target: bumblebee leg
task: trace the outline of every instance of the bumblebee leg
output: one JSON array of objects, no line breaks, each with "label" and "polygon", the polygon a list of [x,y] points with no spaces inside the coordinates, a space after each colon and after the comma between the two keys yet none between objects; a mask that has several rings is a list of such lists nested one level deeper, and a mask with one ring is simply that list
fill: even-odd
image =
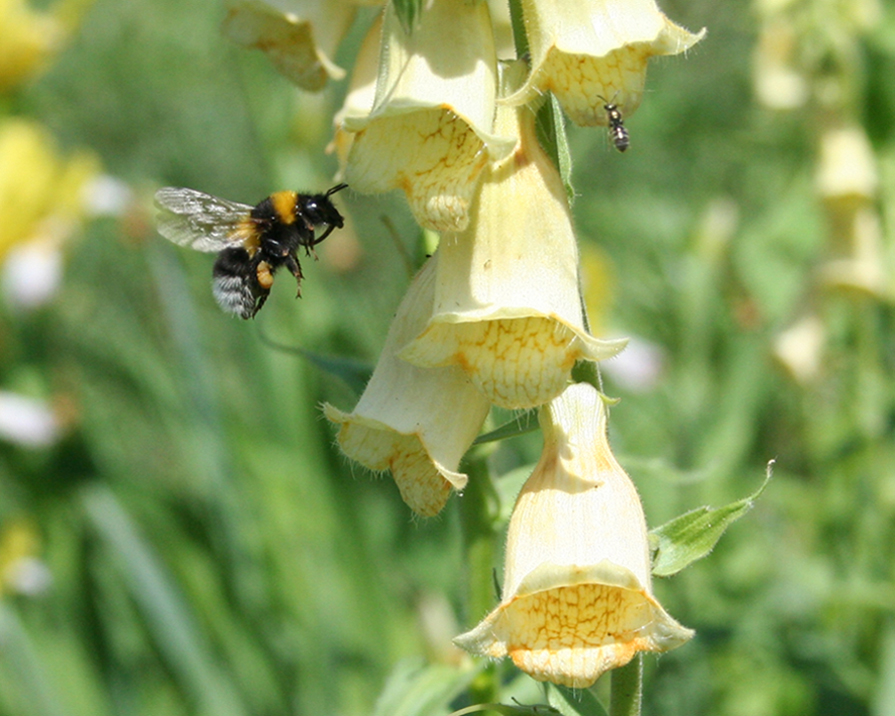
[{"label": "bumblebee leg", "polygon": [[300,263],[294,254],[290,254],[285,257],[284,264],[296,279],[297,287],[297,291],[296,298],[301,297],[301,283],[303,276],[300,265]]}]

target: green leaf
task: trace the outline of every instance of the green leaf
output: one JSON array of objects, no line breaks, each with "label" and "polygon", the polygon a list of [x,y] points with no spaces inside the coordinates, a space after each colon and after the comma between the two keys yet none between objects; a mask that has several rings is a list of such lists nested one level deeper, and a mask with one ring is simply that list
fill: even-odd
[{"label": "green leaf", "polygon": [[521,0],[510,0],[509,4],[512,29],[517,58],[521,58],[529,52],[529,44],[525,28]]},{"label": "green leaf", "polygon": [[354,359],[320,354],[300,347],[287,345],[269,338],[258,323],[258,334],[260,339],[265,345],[280,351],[294,354],[307,360],[320,369],[344,381],[359,396],[363,391],[372,374],[372,368],[368,363]]},{"label": "green leaf", "polygon": [[27,703],[29,708],[28,713],[37,716],[63,716],[68,712],[61,707],[60,701],[47,671],[47,666],[41,658],[30,636],[14,611],[6,604],[0,602],[0,642],[2,649],[0,656],[0,672],[9,686],[13,686],[18,693],[6,693],[0,700],[0,704],[8,706],[17,702]]},{"label": "green leaf", "polygon": [[415,659],[408,659],[399,663],[390,675],[382,692],[377,700],[372,716],[429,716],[440,713],[449,713],[448,704],[464,690],[486,664],[484,660],[474,667],[459,668],[443,664],[425,664]]},{"label": "green leaf", "polygon": [[539,428],[538,417],[538,409],[532,409],[523,413],[517,417],[505,423],[494,430],[479,436],[473,443],[477,445],[506,439],[535,431]]},{"label": "green leaf", "polygon": [[405,31],[408,35],[412,33],[413,27],[422,12],[423,0],[393,0],[393,4],[396,13]]},{"label": "green leaf", "polygon": [[761,486],[750,496],[719,508],[701,507],[686,513],[650,531],[650,543],[653,554],[652,574],[661,577],[670,576],[679,572],[693,562],[709,554],[728,527],[748,512],[766,487],[771,477],[774,460],[770,460],[767,466],[765,479]]},{"label": "green leaf", "polygon": [[548,702],[565,716],[608,716],[604,707],[590,690],[584,689],[573,689],[569,687],[548,683],[546,685]]},{"label": "green leaf", "polygon": [[159,651],[175,677],[197,704],[196,713],[206,716],[244,716],[248,713],[232,684],[218,667],[211,647],[200,630],[196,616],[150,544],[143,536],[125,508],[107,487],[92,486],[84,490],[83,499],[87,514],[97,533],[117,557],[117,566],[154,639]]},{"label": "green leaf", "polygon": [[574,201],[575,193],[572,183],[572,160],[565,129],[564,118],[561,106],[555,96],[551,93],[548,101],[543,104],[538,111],[536,118],[536,129],[539,142],[550,157],[559,171],[571,205]]},{"label": "green leaf", "polygon": [[502,716],[562,716],[561,712],[550,705],[544,704],[532,704],[530,705],[517,702],[515,705],[511,705],[499,703],[491,703],[477,704],[452,712],[449,716],[466,716],[469,714],[480,712],[489,712],[499,714]]}]

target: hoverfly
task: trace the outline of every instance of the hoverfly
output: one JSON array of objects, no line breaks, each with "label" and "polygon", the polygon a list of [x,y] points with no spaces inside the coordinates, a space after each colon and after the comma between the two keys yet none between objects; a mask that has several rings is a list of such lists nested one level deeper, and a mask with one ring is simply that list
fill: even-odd
[{"label": "hoverfly", "polygon": [[[338,184],[323,194],[303,194],[292,191],[277,191],[254,206],[233,202],[187,188],[165,187],[155,193],[155,202],[158,209],[158,232],[175,244],[218,255],[213,268],[213,294],[222,310],[245,319],[253,318],[267,300],[277,269],[284,265],[295,276],[298,286],[297,296],[301,295],[302,270],[296,252],[303,246],[308,256],[314,254],[314,247],[328,237],[334,229],[343,227],[344,219],[330,199],[333,194],[346,188],[348,184]],[[324,231],[318,237],[317,229]]]}]

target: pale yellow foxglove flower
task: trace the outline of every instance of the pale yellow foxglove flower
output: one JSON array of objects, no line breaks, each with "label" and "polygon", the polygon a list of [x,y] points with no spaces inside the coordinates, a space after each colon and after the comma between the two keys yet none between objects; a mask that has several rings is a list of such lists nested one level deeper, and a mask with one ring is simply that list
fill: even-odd
[{"label": "pale yellow foxglove flower", "polygon": [[617,104],[624,117],[633,113],[640,104],[644,87],[647,62],[651,56],[677,54],[685,51],[704,36],[705,29],[695,35],[670,21],[658,8],[654,0],[522,0],[524,21],[530,46],[531,75],[521,89],[505,100],[512,104],[528,103],[539,93],[552,91],[571,119],[580,126],[607,125],[608,117],[604,106],[607,102]]},{"label": "pale yellow foxglove flower", "polygon": [[353,22],[358,2],[354,0],[229,0],[226,17],[222,26],[223,33],[239,45],[263,50],[276,69],[299,87],[313,91],[322,89],[328,79],[338,80],[344,77],[345,71],[332,60],[341,41]]},{"label": "pale yellow foxglove flower", "polygon": [[[382,30],[381,15],[369,28],[353,64],[350,85],[341,109],[336,114],[333,119],[334,131],[333,139],[326,151],[336,153],[340,167],[344,167],[347,162],[349,152],[354,140],[355,134],[344,129],[344,121],[350,117],[363,119],[370,113],[375,100],[379,61],[379,52]],[[339,179],[343,178],[343,172],[339,171]]]},{"label": "pale yellow foxglove flower", "polygon": [[485,170],[467,231],[443,235],[439,248],[439,260],[434,312],[425,330],[398,355],[406,360],[424,367],[459,365],[491,402],[510,409],[536,407],[559,395],[568,383],[572,368],[578,359],[602,360],[622,350],[626,340],[600,341],[585,331],[578,287],[578,252],[565,190],[555,166],[541,148],[535,135],[534,114],[529,108],[500,107],[495,127],[503,134],[517,137],[518,147],[508,159]]},{"label": "pale yellow foxglove flower", "polygon": [[821,267],[819,273],[824,283],[829,286],[867,294],[888,301],[892,298],[891,271],[885,248],[885,233],[875,205],[879,184],[878,170],[869,138],[860,126],[827,129],[822,136],[817,173],[818,191],[824,201],[831,226],[830,234],[837,256]]},{"label": "pale yellow foxglove flower", "polygon": [[513,149],[514,141],[493,134],[496,82],[496,55],[487,3],[464,0],[431,0],[410,33],[404,28],[390,2],[384,16],[378,80],[374,105],[367,116],[346,115],[341,128],[356,135],[343,174],[354,192],[377,193],[398,189],[402,190],[419,225],[438,232],[462,230],[468,223],[468,210],[481,172],[490,161],[502,159]]},{"label": "pale yellow foxglove flower", "polygon": [[477,435],[490,408],[486,399],[477,391],[458,367],[427,369],[418,368],[396,357],[395,351],[419,332],[432,311],[436,267],[438,255],[431,258],[413,281],[395,316],[380,358],[372,377],[354,411],[347,414],[327,404],[323,408],[328,419],[341,425],[337,439],[342,450],[350,458],[375,471],[390,470],[404,500],[418,515],[429,516],[437,514],[446,502],[452,489],[463,490],[468,476],[457,471],[461,459]]},{"label": "pale yellow foxglove flower", "polygon": [[640,651],[664,652],[685,643],[694,634],[671,618],[652,595],[646,524],[637,491],[610,451],[606,433],[607,416],[602,398],[591,385],[577,383],[540,411],[540,419],[545,443],[539,463],[520,493],[510,521],[505,558],[503,597],[500,605],[473,630],[456,638],[454,643],[472,653],[498,658],[509,655],[518,667],[533,677],[576,688],[587,688],[606,671],[625,665]]}]

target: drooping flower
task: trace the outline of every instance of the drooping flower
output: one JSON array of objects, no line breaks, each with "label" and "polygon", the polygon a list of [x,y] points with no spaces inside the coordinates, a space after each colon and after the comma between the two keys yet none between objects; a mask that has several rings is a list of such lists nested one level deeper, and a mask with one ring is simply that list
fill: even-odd
[{"label": "drooping flower", "polygon": [[499,658],[509,655],[518,667],[533,677],[577,688],[587,688],[606,671],[626,664],[640,651],[664,652],[685,643],[694,634],[669,616],[652,594],[646,524],[636,489],[610,452],[606,432],[607,415],[602,398],[591,385],[577,383],[540,411],[540,420],[545,440],[541,459],[518,497],[509,526],[506,551],[502,603],[477,626],[454,641],[472,653]]},{"label": "drooping flower", "polygon": [[382,25],[381,16],[369,28],[359,50],[351,71],[350,85],[341,109],[333,117],[334,132],[333,139],[326,151],[335,153],[339,161],[339,165],[344,168],[355,136],[353,132],[347,131],[344,127],[346,119],[355,118],[362,120],[369,115],[375,100],[379,61],[379,53]]},{"label": "drooping flower", "polygon": [[[498,136],[492,131],[496,98],[496,57],[487,3],[462,0],[432,0],[411,31],[402,24],[391,2],[385,8],[379,71],[374,105],[366,117],[351,113],[344,117],[342,129],[355,135],[344,171],[345,180],[359,193],[377,193],[401,189],[419,225],[435,231],[458,231],[468,224],[468,211],[480,174],[489,161],[502,159],[513,149],[514,141]],[[451,41],[445,42],[445,29],[449,26]]]},{"label": "drooping flower", "polygon": [[222,29],[229,38],[238,44],[264,51],[276,69],[299,87],[313,91],[322,89],[328,79],[340,80],[346,72],[333,61],[337,48],[353,22],[358,2],[350,0],[230,0]]},{"label": "drooping flower", "polygon": [[578,287],[578,253],[565,188],[553,163],[541,148],[535,135],[534,115],[529,108],[500,107],[495,126],[502,135],[516,137],[517,148],[509,158],[486,169],[472,209],[470,225],[466,231],[441,237],[434,312],[426,327],[399,355],[420,367],[459,365],[491,402],[510,409],[536,407],[559,395],[568,383],[572,367],[577,360],[603,360],[622,350],[625,340],[601,341],[585,331]]},{"label": "drooping flower", "polygon": [[531,73],[526,83],[506,101],[512,104],[525,104],[544,91],[552,91],[571,119],[580,126],[606,125],[608,120],[604,104],[617,104],[624,117],[632,114],[640,104],[644,87],[647,62],[651,56],[677,54],[687,50],[704,36],[705,30],[694,34],[670,21],[658,8],[654,0],[581,0],[575,3],[564,0],[522,0],[523,15],[531,53]]},{"label": "drooping flower", "polygon": [[404,500],[418,515],[429,516],[437,514],[447,501],[452,489],[461,490],[467,484],[467,476],[457,471],[460,461],[480,430],[490,406],[458,367],[424,369],[414,366],[396,356],[396,350],[419,332],[432,312],[436,266],[440,257],[436,254],[427,263],[413,281],[395,316],[377,366],[353,413],[345,413],[328,404],[323,407],[326,418],[341,425],[337,439],[340,447],[348,457],[375,471],[390,470]]}]

